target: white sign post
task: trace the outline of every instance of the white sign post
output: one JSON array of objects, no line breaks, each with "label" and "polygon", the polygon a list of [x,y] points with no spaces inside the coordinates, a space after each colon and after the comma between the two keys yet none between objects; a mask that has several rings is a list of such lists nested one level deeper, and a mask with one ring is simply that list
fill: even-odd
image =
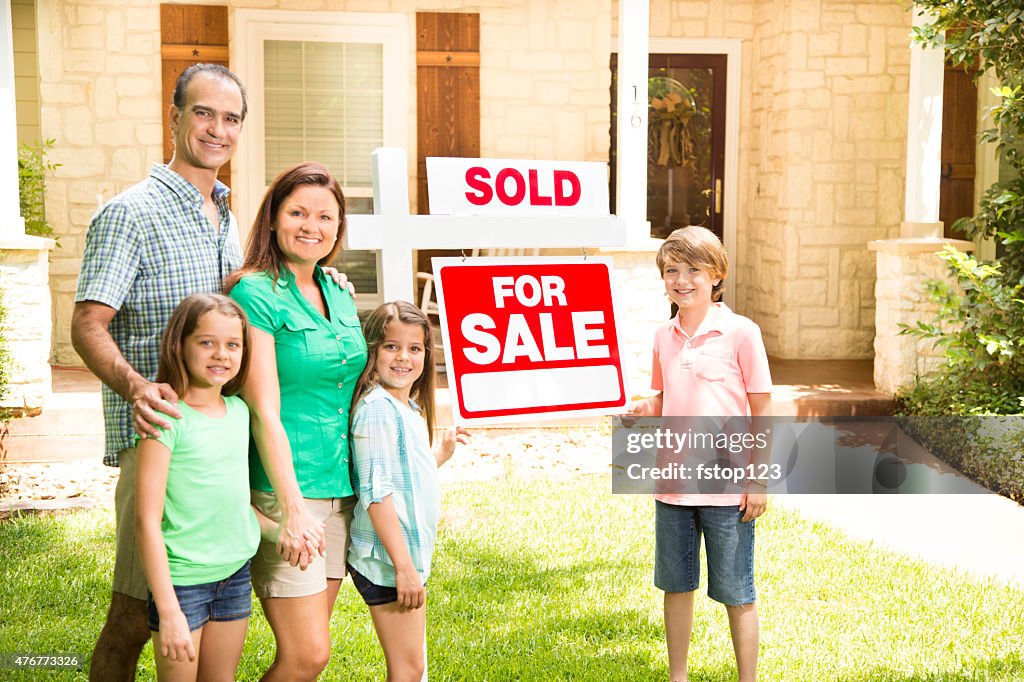
[{"label": "white sign post", "polygon": [[[528,217],[504,215],[409,215],[407,162],[405,150],[400,148],[379,148],[373,152],[374,215],[348,215],[344,247],[348,249],[380,250],[380,278],[384,300],[415,300],[413,249],[529,248],[550,248],[620,246],[626,242],[626,222],[616,216],[606,214],[599,216],[533,215]],[[513,162],[529,166],[528,161]]]}]

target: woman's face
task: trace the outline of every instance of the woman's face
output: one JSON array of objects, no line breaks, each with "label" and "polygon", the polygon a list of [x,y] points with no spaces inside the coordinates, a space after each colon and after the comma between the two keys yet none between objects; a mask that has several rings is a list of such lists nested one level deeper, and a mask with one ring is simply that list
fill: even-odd
[{"label": "woman's face", "polygon": [[313,265],[330,253],[338,237],[340,220],[340,207],[332,191],[328,188],[314,185],[299,185],[283,202],[277,214],[274,227],[278,246],[287,262],[296,265]]}]

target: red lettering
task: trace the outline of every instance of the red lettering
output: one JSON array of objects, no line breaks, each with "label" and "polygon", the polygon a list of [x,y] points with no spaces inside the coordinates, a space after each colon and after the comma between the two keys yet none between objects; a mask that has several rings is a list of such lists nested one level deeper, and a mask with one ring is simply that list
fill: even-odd
[{"label": "red lettering", "polygon": [[[526,192],[526,182],[520,172],[513,168],[505,168],[498,172],[495,181],[495,192],[499,200],[506,205],[511,206],[521,203],[525,196]],[[516,185],[515,193],[511,195],[507,193],[506,180],[511,177]]]},{"label": "red lettering", "polygon": [[[574,206],[579,202],[581,195],[581,184],[577,175],[571,171],[559,170],[554,170],[554,201],[556,206]],[[565,180],[569,182],[571,189],[570,194],[567,195],[563,193]]]},{"label": "red lettering", "polygon": [[552,206],[552,197],[539,195],[538,171],[532,168],[528,173],[530,189],[530,204],[537,206]]},{"label": "red lettering", "polygon": [[473,192],[466,192],[465,195],[468,201],[475,206],[482,206],[490,202],[492,198],[492,191],[489,185],[482,180],[491,178],[489,172],[484,167],[471,167],[466,172],[465,178],[467,185],[472,189],[480,193],[475,195]]}]

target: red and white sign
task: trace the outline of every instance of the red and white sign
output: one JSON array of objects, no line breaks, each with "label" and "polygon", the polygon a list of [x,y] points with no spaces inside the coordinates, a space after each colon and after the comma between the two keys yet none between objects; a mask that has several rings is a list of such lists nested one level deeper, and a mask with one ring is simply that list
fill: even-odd
[{"label": "red and white sign", "polygon": [[425,160],[427,166],[429,207],[431,215],[532,215],[609,216],[609,209],[607,164],[599,162],[548,161],[429,157]]},{"label": "red and white sign", "polygon": [[579,415],[621,413],[627,404],[613,299],[612,266],[610,258],[541,257],[537,258],[432,258],[446,356],[448,377],[453,399],[453,417],[456,423],[520,421],[528,415],[541,418],[570,413]]}]

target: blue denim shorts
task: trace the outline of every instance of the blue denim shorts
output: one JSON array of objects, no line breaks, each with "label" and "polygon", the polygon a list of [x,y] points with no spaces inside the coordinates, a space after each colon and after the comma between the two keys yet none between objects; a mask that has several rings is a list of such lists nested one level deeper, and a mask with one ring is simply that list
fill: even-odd
[{"label": "blue denim shorts", "polygon": [[382,605],[395,602],[399,599],[396,587],[377,585],[361,574],[357,571],[349,564],[347,570],[353,581],[356,588],[368,606]]},{"label": "blue denim shorts", "polygon": [[[252,594],[249,560],[232,575],[224,580],[200,584],[174,587],[179,604],[187,620],[191,632],[203,627],[208,621],[231,621],[247,619],[251,614]],[[159,631],[159,618],[156,605],[150,592],[148,602],[148,623],[151,631]]]},{"label": "blue denim shorts", "polygon": [[708,597],[731,607],[754,603],[756,599],[753,575],[755,521],[740,522],[742,514],[737,506],[679,506],[656,501],[656,542],[654,580],[655,586],[666,592],[691,592],[698,588],[700,576],[700,547],[701,535],[705,538],[708,572]]}]

